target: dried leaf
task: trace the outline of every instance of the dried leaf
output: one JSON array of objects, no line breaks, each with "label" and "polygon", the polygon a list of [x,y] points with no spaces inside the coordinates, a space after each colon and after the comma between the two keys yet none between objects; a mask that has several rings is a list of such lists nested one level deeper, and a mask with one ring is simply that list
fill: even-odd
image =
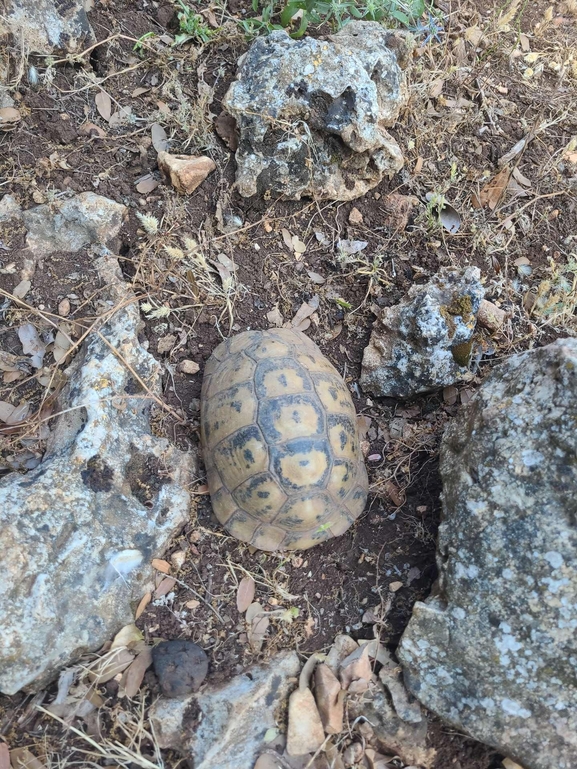
[{"label": "dried leaf", "polygon": [[291,242],[294,253],[296,254],[298,259],[305,253],[306,249],[306,244],[302,241],[296,235],[292,237]]},{"label": "dried leaf", "polygon": [[129,121],[132,113],[132,109],[129,105],[124,107],[121,107],[110,117],[109,124],[112,127],[117,127],[122,125]]},{"label": "dried leaf", "polygon": [[5,401],[0,401],[0,421],[7,422],[10,417],[15,410],[15,406]]},{"label": "dried leaf", "polygon": [[0,109],[0,128],[7,131],[12,129],[21,119],[21,114],[18,109],[11,107],[5,107]]},{"label": "dried leaf", "polygon": [[464,33],[465,40],[471,43],[475,48],[478,47],[480,41],[483,36],[483,31],[476,25],[466,29]]},{"label": "dried leaf", "polygon": [[10,764],[10,752],[7,744],[3,742],[0,742],[0,769],[11,769]]},{"label": "dried leaf", "polygon": [[302,322],[308,318],[318,309],[320,301],[319,296],[315,294],[308,303],[304,301],[291,322],[291,327],[298,328],[302,326]]},{"label": "dried leaf", "polygon": [[13,290],[13,295],[20,299],[23,299],[29,291],[31,287],[31,280],[22,280]]},{"label": "dried leaf", "polygon": [[13,748],[10,752],[10,758],[12,769],[46,769],[45,764],[33,755],[29,749],[24,747],[25,748]]},{"label": "dried leaf", "polygon": [[506,189],[509,180],[510,172],[509,168],[505,167],[491,180],[486,183],[480,191],[478,199],[481,207],[488,206],[490,210],[494,210]]},{"label": "dried leaf", "polygon": [[138,87],[133,90],[132,95],[131,93],[132,98],[135,98],[148,92],[151,90],[149,87]]},{"label": "dried leaf", "polygon": [[309,277],[312,282],[318,285],[322,285],[326,282],[324,277],[323,277],[319,274],[315,272],[310,271],[306,271]]},{"label": "dried leaf", "polygon": [[106,92],[101,90],[95,97],[95,101],[96,107],[98,111],[102,118],[108,122],[110,119],[112,111],[112,105],[111,98]]},{"label": "dried leaf", "polygon": [[533,185],[530,180],[522,174],[518,168],[514,168],[512,174],[512,175],[516,180],[520,184],[525,187],[529,188]]},{"label": "dried leaf", "polygon": [[395,483],[389,480],[385,482],[384,487],[385,491],[393,503],[396,507],[400,507],[404,504],[405,500],[405,496],[403,491],[401,491]]},{"label": "dried leaf", "polygon": [[439,210],[439,218],[444,229],[453,234],[459,230],[461,223],[461,217],[454,207],[447,203]]},{"label": "dried leaf", "polygon": [[55,339],[53,349],[53,355],[56,362],[59,363],[65,358],[68,351],[72,346],[72,341],[69,336],[70,330],[69,324],[60,324]]},{"label": "dried leaf", "polygon": [[158,559],[153,559],[151,563],[152,567],[157,570],[165,574],[169,574],[171,569],[170,564],[166,560]]},{"label": "dried leaf", "polygon": [[450,405],[454,405],[457,401],[458,397],[458,391],[453,385],[449,385],[443,389],[443,400],[446,404]]},{"label": "dried leaf", "polygon": [[7,425],[15,425],[26,420],[30,412],[30,405],[28,402],[24,402],[15,408],[5,421]]},{"label": "dried leaf", "polygon": [[274,326],[279,328],[283,326],[284,320],[282,315],[279,309],[276,305],[266,316],[269,323]]},{"label": "dried leaf", "polygon": [[91,681],[98,685],[104,684],[126,669],[132,662],[134,658],[134,654],[125,648],[117,649],[96,661],[90,665],[88,674]]},{"label": "dried leaf", "polygon": [[244,613],[253,602],[256,587],[255,582],[252,577],[245,577],[240,581],[236,597],[237,609],[240,613]]},{"label": "dried leaf", "polygon": [[249,644],[253,650],[253,651],[258,652],[261,650],[269,624],[269,618],[264,616],[254,618],[247,632],[247,636]]},{"label": "dried leaf", "polygon": [[292,252],[294,249],[293,244],[292,237],[289,232],[286,228],[282,228],[281,233],[284,242],[288,249]]},{"label": "dried leaf", "polygon": [[45,354],[45,346],[40,339],[37,330],[30,322],[21,326],[18,330],[18,335],[25,355],[30,355],[31,359],[31,363],[34,368],[41,368],[43,359]]},{"label": "dried leaf", "polygon": [[162,125],[155,123],[151,127],[151,134],[152,142],[153,146],[157,153],[163,151],[167,151],[169,144],[167,135],[165,130]]},{"label": "dried leaf", "polygon": [[118,696],[131,698],[135,697],[139,690],[145,675],[146,671],[152,663],[152,652],[151,648],[147,648],[141,651],[125,671],[120,682],[119,687]]},{"label": "dried leaf", "polygon": [[372,669],[369,654],[369,645],[365,644],[354,651],[342,661],[339,667],[339,677],[343,689],[351,691],[351,693],[360,693],[367,690],[372,673]]},{"label": "dried leaf", "polygon": [[152,174],[148,174],[138,180],[135,185],[136,189],[139,193],[144,194],[151,192],[159,186],[159,181],[154,178]]},{"label": "dried leaf", "polygon": [[502,167],[507,165],[524,149],[528,142],[527,137],[524,137],[515,144],[509,151],[499,158],[498,163],[499,166]]},{"label": "dried leaf", "polygon": [[250,623],[256,618],[264,613],[264,610],[260,603],[256,602],[250,604],[246,611],[245,620],[246,618],[247,623]]},{"label": "dried leaf", "polygon": [[157,599],[166,595],[172,590],[176,583],[176,580],[172,577],[165,577],[160,583],[156,589],[154,593],[154,598]]},{"label": "dried leaf", "polygon": [[191,600],[186,602],[185,605],[188,609],[194,610],[200,606],[200,601],[196,600],[197,599],[193,599]]},{"label": "dried leaf", "polygon": [[147,592],[143,597],[139,603],[135,613],[135,620],[138,620],[152,599],[152,596],[150,592]]},{"label": "dried leaf", "polygon": [[124,648],[131,648],[143,640],[143,636],[141,632],[133,622],[123,627],[115,636],[110,647],[111,649]]}]

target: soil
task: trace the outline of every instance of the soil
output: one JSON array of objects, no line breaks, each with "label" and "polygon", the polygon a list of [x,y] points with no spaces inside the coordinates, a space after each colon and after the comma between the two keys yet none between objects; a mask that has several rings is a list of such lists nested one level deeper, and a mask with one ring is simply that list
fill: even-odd
[{"label": "soil", "polygon": [[[204,364],[222,338],[248,328],[270,328],[269,312],[276,310],[289,323],[303,303],[319,297],[308,333],[346,379],[359,414],[367,418],[364,442],[372,493],[365,514],[346,534],[309,551],[287,555],[256,552],[227,535],[213,517],[202,476],[194,488],[190,521],[164,556],[179,579],[167,596],[154,598],[137,620],[146,640],[192,638],[208,652],[210,681],[219,682],[286,647],[304,654],[329,648],[337,633],[379,639],[393,651],[409,619],[414,601],[426,599],[436,578],[435,543],[440,511],[437,453],[444,427],[495,363],[504,357],[574,331],[573,315],[541,315],[531,309],[575,251],[577,154],[566,149],[577,132],[574,4],[559,5],[549,21],[545,0],[525,4],[506,27],[492,1],[438,3],[444,18],[438,40],[419,37],[411,75],[411,102],[391,132],[404,150],[405,168],[353,203],[242,199],[234,189],[235,156],[213,130],[238,59],[249,45],[230,16],[251,16],[251,4],[234,1],[224,28],[208,46],[174,48],[158,37],[176,33],[178,25],[172,5],[138,0],[101,0],[89,15],[99,45],[82,57],[50,67],[46,58],[28,58],[42,75],[38,87],[21,79],[14,96],[24,118],[15,131],[0,133],[3,185],[26,208],[90,189],[129,207],[129,218],[117,248],[123,272],[141,299],[143,341],[165,366],[164,397],[181,418],[177,420],[157,408],[153,427],[183,449],[198,450],[199,397]],[[453,390],[422,397],[410,403],[366,397],[359,388],[360,364],[376,311],[399,302],[413,283],[423,283],[443,265],[479,266],[488,297],[508,312],[507,324],[497,335],[479,330],[470,378]],[[55,254],[37,266],[24,305],[14,302],[3,307],[5,324],[0,330],[0,349],[21,356],[17,331],[23,322],[33,322],[48,342],[50,330],[38,312],[59,314],[62,300],[70,301],[70,313],[60,319],[76,337],[99,316],[98,292],[89,254]],[[180,197],[159,178],[151,132],[153,123],[164,125],[172,153],[209,154],[218,167],[191,197]],[[428,742],[439,751],[435,769],[494,769],[502,759],[494,751],[446,728],[432,716]],[[0,732],[13,746],[60,738],[54,724],[32,708],[30,695],[0,699]],[[252,651],[236,602],[237,583],[249,573],[257,583],[256,599],[274,613],[263,650]],[[26,258],[22,229],[0,225],[0,290],[10,293],[19,282]],[[184,238],[194,238],[204,256],[216,262],[220,253],[234,261],[235,292],[225,302],[217,273],[208,288]],[[527,135],[531,141],[508,163],[519,179],[491,209],[477,202],[501,168],[499,160]],[[30,403],[33,414],[42,407],[47,390],[30,372],[26,379],[0,386],[0,400]],[[41,458],[45,437],[38,432],[35,446],[11,433],[2,445],[5,471],[15,468],[23,451]],[[460,229],[452,235],[443,229],[426,193],[435,193],[460,213]],[[111,125],[97,109],[95,74],[110,97],[113,113],[129,106],[132,115]],[[368,241],[357,260],[343,263],[334,257],[338,239]],[[301,256],[286,246],[283,229],[307,245]],[[113,681],[102,692],[110,712],[119,706]],[[147,702],[159,693],[151,671],[145,678]],[[184,359],[198,363],[199,373],[189,376],[178,369]],[[525,39],[539,56],[529,66]],[[158,185],[146,192],[140,181],[147,177]],[[40,697],[49,703],[56,692],[52,687]],[[167,753],[165,766],[176,766],[177,758]],[[290,623],[278,609],[293,610]]]}]

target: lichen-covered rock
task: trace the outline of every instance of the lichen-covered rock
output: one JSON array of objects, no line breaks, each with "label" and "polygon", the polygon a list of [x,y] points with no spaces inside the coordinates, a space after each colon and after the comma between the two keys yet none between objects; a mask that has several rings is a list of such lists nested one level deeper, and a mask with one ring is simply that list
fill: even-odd
[{"label": "lichen-covered rock", "polygon": [[161,747],[179,750],[192,761],[196,769],[252,769],[261,750],[268,745],[263,741],[267,731],[284,723],[287,696],[300,670],[300,663],[295,651],[272,657],[265,665],[253,667],[223,684],[215,686],[207,685],[203,691],[183,699],[159,699],[151,708],[149,716]]},{"label": "lichen-covered rock", "polygon": [[378,396],[409,398],[453,384],[466,373],[472,346],[471,338],[475,329],[479,307],[484,295],[478,268],[469,267],[463,270],[444,268],[426,285],[413,285],[409,291],[407,298],[397,305],[383,310],[375,322],[368,346],[364,350],[360,383],[364,390]]},{"label": "lichen-covered rock", "polygon": [[100,297],[118,309],[86,341],[67,372],[69,380],[59,400],[61,411],[42,463],[25,475],[13,473],[0,480],[0,548],[2,568],[0,587],[0,691],[10,695],[25,687],[42,685],[85,651],[97,649],[122,626],[134,620],[131,603],[139,599],[150,576],[150,560],[164,548],[176,528],[186,520],[189,503],[188,485],[196,475],[196,457],[175,450],[168,441],[152,436],[149,423],[150,393],[161,395],[160,366],[138,343],[139,310],[131,291],[123,282],[116,258],[107,252],[92,262],[104,287]]},{"label": "lichen-covered rock", "polygon": [[443,511],[438,548],[439,583],[434,597],[417,605],[398,650],[410,691],[427,707],[458,728],[510,755],[527,769],[575,769],[577,762],[577,339],[562,339],[544,348],[517,355],[495,369],[447,431],[442,444]]},{"label": "lichen-covered rock", "polygon": [[225,97],[224,106],[237,122],[241,134],[236,155],[238,188],[242,196],[271,193],[299,200],[303,195],[319,199],[349,200],[363,195],[386,175],[391,175],[402,167],[403,159],[400,147],[384,127],[393,125],[407,99],[403,69],[408,64],[411,38],[402,32],[385,30],[377,22],[352,22],[327,40],[308,38],[293,40],[282,29],[258,38],[241,60],[237,77]]},{"label": "lichen-covered rock", "polygon": [[81,50],[95,40],[94,35],[89,23],[84,0],[68,0],[64,3],[53,0],[8,0],[0,16],[0,39],[11,33],[16,45],[22,46],[23,53],[49,54],[58,51],[73,53]]}]

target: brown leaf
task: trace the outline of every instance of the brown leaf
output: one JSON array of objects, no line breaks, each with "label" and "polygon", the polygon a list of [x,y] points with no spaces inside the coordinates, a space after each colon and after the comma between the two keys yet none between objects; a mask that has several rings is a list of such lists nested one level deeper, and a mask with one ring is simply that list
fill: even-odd
[{"label": "brown leaf", "polygon": [[157,599],[168,594],[176,584],[176,580],[171,577],[165,577],[160,583],[156,589],[154,594],[154,598]]},{"label": "brown leaf", "polygon": [[168,150],[168,138],[165,130],[162,125],[155,123],[151,127],[151,134],[152,142],[153,146],[157,153]]},{"label": "brown leaf", "polygon": [[151,192],[159,186],[159,181],[154,178],[152,174],[148,174],[142,177],[137,181],[135,186],[137,191],[142,194],[145,194]]},{"label": "brown leaf", "polygon": [[235,152],[238,147],[238,139],[237,126],[235,118],[223,111],[215,120],[215,129],[217,134],[231,151]]},{"label": "brown leaf", "polygon": [[494,210],[507,187],[510,174],[509,168],[505,167],[492,179],[486,183],[480,191],[478,197],[478,202],[481,207],[488,206],[490,210]]},{"label": "brown leaf", "polygon": [[0,128],[4,130],[11,130],[21,119],[21,115],[18,109],[11,107],[0,108]]},{"label": "brown leaf", "polygon": [[317,273],[312,271],[307,271],[307,273],[309,277],[312,282],[318,285],[322,285],[326,282],[324,277]]},{"label": "brown leaf", "polygon": [[118,696],[121,697],[125,696],[129,698],[135,697],[140,688],[146,671],[152,663],[152,653],[151,648],[147,648],[140,652],[134,660],[124,672],[120,682]]},{"label": "brown leaf", "polygon": [[293,253],[294,248],[291,234],[286,228],[282,228],[281,233],[283,240],[288,249]]},{"label": "brown leaf", "polygon": [[291,322],[291,326],[295,328],[302,327],[302,322],[308,318],[318,309],[320,301],[319,296],[315,294],[308,303],[304,301]]},{"label": "brown leaf", "polygon": [[240,581],[237,593],[236,600],[238,613],[244,613],[253,602],[255,594],[255,582],[252,577],[245,577]]},{"label": "brown leaf", "polygon": [[137,620],[142,614],[152,599],[152,596],[150,592],[147,592],[143,597],[139,603],[135,613],[135,620]]},{"label": "brown leaf", "polygon": [[389,480],[385,482],[384,487],[385,491],[395,506],[400,507],[404,504],[405,498],[404,492],[399,489],[395,483]]},{"label": "brown leaf", "polygon": [[156,558],[152,560],[151,564],[153,568],[165,574],[169,574],[171,569],[170,564],[165,560]]},{"label": "brown leaf", "polygon": [[85,136],[101,138],[105,138],[107,135],[105,131],[100,127],[90,122],[85,122],[78,130],[78,134]]},{"label": "brown leaf", "polygon": [[105,683],[124,671],[132,662],[134,658],[134,654],[125,648],[121,648],[99,659],[89,667],[89,677],[95,684],[100,685]]},{"label": "brown leaf", "polygon": [[269,323],[274,326],[279,328],[283,326],[284,319],[277,305],[269,312],[268,312],[266,316]]},{"label": "brown leaf", "polygon": [[13,295],[20,299],[23,299],[29,291],[31,287],[31,280],[22,280],[13,290]]},{"label": "brown leaf", "polygon": [[43,763],[31,753],[29,749],[24,747],[25,748],[15,748],[10,751],[10,758],[12,769],[46,769],[45,764]]},{"label": "brown leaf", "polygon": [[106,92],[101,90],[95,97],[95,101],[96,107],[100,115],[108,122],[110,119],[112,111],[112,104],[110,96]]},{"label": "brown leaf", "polygon": [[151,90],[150,88],[146,87],[138,87],[133,90],[132,95],[131,93],[132,98],[135,98],[146,93]]}]

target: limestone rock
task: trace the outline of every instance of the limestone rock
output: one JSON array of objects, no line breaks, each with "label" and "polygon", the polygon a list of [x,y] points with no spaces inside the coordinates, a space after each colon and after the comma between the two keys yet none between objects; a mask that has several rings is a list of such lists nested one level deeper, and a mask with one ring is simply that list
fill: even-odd
[{"label": "limestone rock", "polygon": [[338,734],[343,730],[344,707],[344,699],[342,692],[340,683],[329,667],[325,664],[320,664],[315,671],[315,698],[322,723],[324,729],[327,734]]},{"label": "limestone rock", "polygon": [[[145,381],[151,392],[161,396],[160,365],[138,344],[139,309],[123,280],[115,257],[106,252],[92,262],[104,287],[100,297],[120,309],[88,337],[67,372],[69,381],[58,400],[63,413],[56,421],[43,462],[25,475],[13,473],[0,480],[0,551],[3,557],[0,593],[0,691],[10,695],[25,687],[39,687],[52,678],[60,667],[74,662],[81,653],[98,648],[123,626],[134,620],[131,604],[141,598],[150,575],[149,563],[164,547],[175,530],[186,520],[189,504],[188,485],[196,475],[196,458],[175,450],[168,441],[152,436],[149,421],[150,399],[140,383]],[[134,377],[123,360],[138,374],[140,381]]]},{"label": "limestone rock", "polygon": [[172,155],[165,151],[160,151],[158,155],[158,166],[162,174],[180,194],[191,194],[207,177],[217,166],[211,158],[204,156]]},{"label": "limestone rock", "polygon": [[184,639],[159,642],[152,650],[152,658],[155,672],[163,695],[167,697],[182,697],[197,691],[205,680],[208,670],[208,659],[204,650],[192,641]]},{"label": "limestone rock", "polygon": [[224,107],[236,120],[240,135],[236,156],[237,168],[236,181],[240,194],[246,197],[268,192],[297,200],[304,196],[320,199],[349,200],[360,196],[402,167],[403,159],[400,147],[384,127],[393,125],[407,100],[407,91],[402,69],[407,66],[412,40],[406,33],[386,30],[377,22],[352,22],[327,40],[308,38],[293,41],[283,29],[257,39],[240,61],[237,78],[225,96]]},{"label": "limestone rock", "polygon": [[284,719],[281,711],[301,666],[295,652],[279,655],[267,661],[266,665],[253,667],[219,686],[207,686],[203,692],[183,699],[160,699],[151,708],[150,717],[161,747],[177,749],[192,760],[196,769],[252,769],[262,748],[266,746],[263,739],[268,729],[276,728]]},{"label": "limestone rock", "polygon": [[511,357],[495,369],[446,432],[442,445],[443,512],[438,547],[439,582],[434,597],[417,604],[398,651],[409,689],[423,704],[456,727],[508,754],[527,769],[570,769],[577,766],[577,457],[577,339],[562,339],[548,346]]},{"label": "limestone rock", "polygon": [[409,398],[453,384],[466,373],[477,316],[484,293],[478,268],[469,267],[462,270],[443,268],[425,286],[415,285],[409,290],[407,298],[397,305],[383,309],[380,316],[375,322],[369,344],[364,350],[360,383],[364,390],[378,396]]},{"label": "limestone rock", "polygon": [[72,53],[80,51],[96,40],[90,26],[85,8],[85,0],[69,0],[65,3],[54,0],[8,0],[0,16],[0,39],[11,34],[16,45],[21,46],[25,53],[49,54],[58,51]]},{"label": "limestone rock", "polygon": [[117,236],[126,215],[126,207],[109,199],[91,192],[84,192],[70,198],[51,204],[41,205],[23,212],[22,217],[28,231],[26,245],[37,257],[46,256],[55,251],[75,252],[86,246],[109,243]]}]

